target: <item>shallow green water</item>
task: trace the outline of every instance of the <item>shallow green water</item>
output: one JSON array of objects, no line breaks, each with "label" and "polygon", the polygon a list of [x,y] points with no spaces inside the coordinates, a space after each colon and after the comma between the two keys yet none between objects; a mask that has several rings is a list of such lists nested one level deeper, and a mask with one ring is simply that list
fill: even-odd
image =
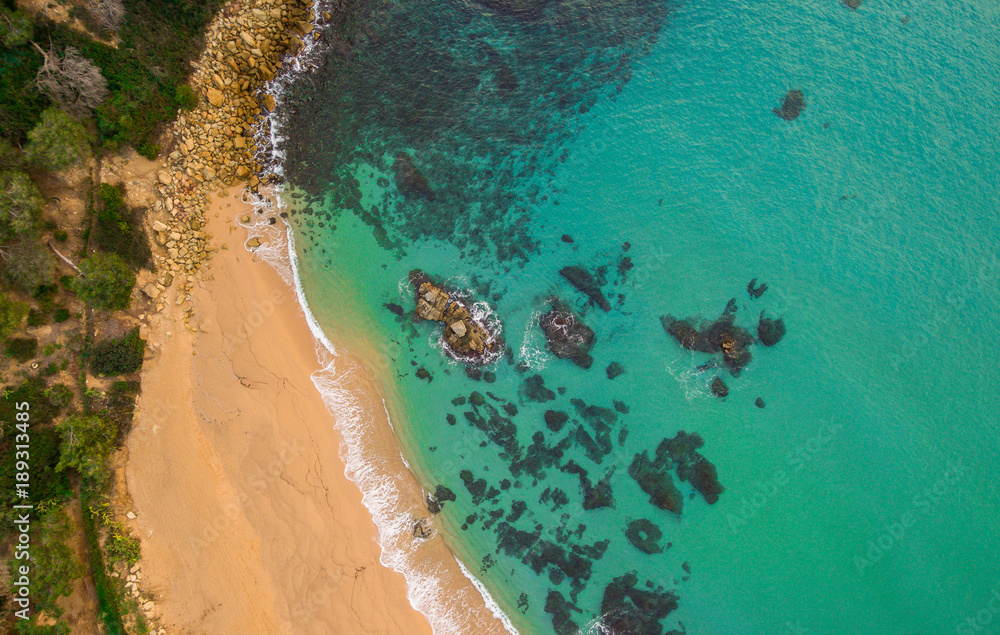
[{"label": "shallow green water", "polygon": [[[292,216],[304,292],[320,325],[334,334],[348,315],[381,342],[383,362],[396,375],[405,421],[395,421],[410,462],[429,492],[444,484],[458,496],[437,517],[454,549],[522,632],[553,632],[545,601],[553,589],[579,608],[568,616],[580,630],[595,629],[608,583],[629,572],[677,594],[679,606],[658,624],[692,633],[893,633],[996,632],[1000,624],[989,603],[1000,584],[996,396],[993,379],[1000,269],[997,259],[998,11],[991,3],[865,4],[856,12],[832,0],[790,4],[566,2],[528,23],[461,3],[384,2],[367,38],[346,55],[333,55],[286,92],[288,181],[315,197]],[[414,307],[406,275],[416,267],[487,304],[502,326],[510,355],[481,370],[495,372],[496,382],[474,381],[439,349],[439,327],[392,314],[385,303]],[[737,299],[737,322],[753,331],[760,311],[785,318],[789,333],[776,347],[753,346],[753,360],[738,378],[720,372],[731,392],[721,401],[707,387],[718,371],[697,371],[711,356],[683,350],[662,330],[659,315],[715,319],[731,297]],[[475,390],[516,426],[518,446],[525,453],[538,432],[549,449],[573,434],[574,421],[557,433],[544,425],[546,409],[566,411],[585,428],[571,398],[614,411],[610,445],[598,464],[575,437],[554,466],[513,474],[509,456],[463,416]],[[698,495],[686,500],[680,516],[653,506],[627,471],[635,456],[681,431],[698,432],[726,490],[713,506]],[[547,353],[537,320],[554,293],[572,306],[597,335],[588,371]],[[589,577],[575,583],[550,564],[535,572],[528,564],[544,543],[510,554],[498,546],[505,527],[525,531],[590,561]],[[557,273],[563,266],[608,267],[609,313],[592,306]],[[409,152],[436,192],[435,201],[399,196],[391,164],[399,151]],[[607,475],[615,506],[584,511],[579,479],[558,469],[572,459],[594,482]],[[661,554],[642,554],[623,535],[628,521],[650,519],[672,545]],[[792,87],[803,90],[807,108],[789,122],[770,112]],[[524,396],[524,381],[537,373],[556,395],[538,404]],[[464,469],[498,491],[478,504],[460,476]],[[754,276],[770,285],[759,300],[744,290]],[[603,369],[614,360],[627,371],[611,381]],[[624,276],[616,269],[624,254],[635,264]],[[502,88],[502,65],[517,86]],[[694,490],[674,478],[685,497]]]}]

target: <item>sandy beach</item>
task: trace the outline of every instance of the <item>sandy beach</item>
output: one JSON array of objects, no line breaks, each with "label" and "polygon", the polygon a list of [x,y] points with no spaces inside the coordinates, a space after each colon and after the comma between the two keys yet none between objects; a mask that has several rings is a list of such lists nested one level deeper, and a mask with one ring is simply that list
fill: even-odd
[{"label": "sandy beach", "polygon": [[[153,356],[144,366],[138,415],[127,445],[126,482],[136,519],[129,521],[142,541],[144,592],[155,596],[157,619],[171,633],[430,633],[430,623],[411,605],[404,576],[381,564],[377,532],[357,486],[345,476],[341,437],[309,375],[320,368],[313,338],[294,292],[275,270],[245,249],[246,231],[232,220],[249,210],[234,187],[225,198],[217,197],[206,215],[217,253],[200,274],[190,298],[199,332],[186,330],[175,286],[168,290],[167,309],[151,318],[149,341]],[[426,516],[415,481],[401,460],[374,379],[354,360],[338,349],[339,382],[373,418],[365,445],[385,453],[378,469],[395,474],[415,517]],[[418,558],[450,573],[457,586],[446,593],[466,608],[467,625],[485,633],[504,631],[469,581],[455,574],[457,564],[439,536],[421,543]]]}]

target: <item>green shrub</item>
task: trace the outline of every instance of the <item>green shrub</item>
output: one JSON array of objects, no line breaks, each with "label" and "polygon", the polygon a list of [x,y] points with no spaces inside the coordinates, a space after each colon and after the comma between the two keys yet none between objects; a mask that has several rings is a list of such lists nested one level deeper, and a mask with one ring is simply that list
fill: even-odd
[{"label": "green shrub", "polygon": [[123,187],[102,183],[98,188],[98,219],[95,228],[95,243],[103,251],[117,254],[130,265],[136,268],[149,266],[152,256],[143,224],[141,211],[128,208],[124,198]]},{"label": "green shrub", "polygon": [[54,232],[54,238],[60,242],[64,242],[68,240],[69,235],[66,230],[59,229]]},{"label": "green shrub", "polygon": [[12,11],[6,8],[0,8],[0,41],[7,47],[13,48],[21,46],[27,43],[32,37],[34,29],[34,23],[29,15],[21,11],[16,10]]},{"label": "green shrub", "polygon": [[139,328],[135,327],[124,337],[117,339],[106,340],[94,346],[90,354],[90,361],[91,369],[95,374],[113,376],[136,372],[141,369],[145,350],[145,342],[139,335]]},{"label": "green shrub", "polygon": [[54,311],[53,320],[57,323],[62,323],[70,319],[70,313],[68,309],[64,308],[59,308]]},{"label": "green shrub", "polygon": [[38,302],[40,307],[43,312],[49,313],[55,310],[55,299],[59,290],[58,286],[51,284],[47,284],[38,286],[32,295]]},{"label": "green shrub", "polygon": [[0,339],[4,339],[12,333],[20,328],[22,321],[29,311],[28,304],[9,298],[5,293],[0,293]]},{"label": "green shrub", "polygon": [[188,111],[192,111],[197,107],[198,101],[197,95],[191,87],[187,84],[179,84],[176,89],[174,101],[177,107]]},{"label": "green shrub", "polygon": [[45,325],[47,322],[46,316],[42,313],[33,309],[29,311],[27,323],[29,327],[35,327]]},{"label": "green shrub", "polygon": [[23,145],[28,131],[32,129],[40,118],[40,114],[49,104],[48,99],[40,93],[35,83],[36,74],[42,63],[42,57],[29,43],[16,47],[5,48],[0,63],[0,135],[19,146]]},{"label": "green shrub", "polygon": [[44,204],[44,200],[37,188],[26,173],[17,171],[0,172],[0,242],[6,242],[19,235],[28,234],[38,229],[40,218],[40,213]]},{"label": "green shrub", "polygon": [[3,263],[3,276],[10,284],[32,295],[36,294],[37,290],[50,283],[55,273],[56,263],[53,255],[40,241],[26,239],[17,245],[9,248],[10,257]]},{"label": "green shrub", "polygon": [[21,168],[20,151],[13,146],[7,139],[0,138],[0,171],[15,170]]},{"label": "green shrub", "polygon": [[[32,581],[32,599],[36,611],[44,611],[47,615],[58,618],[63,611],[56,602],[61,597],[68,596],[72,590],[73,582],[85,572],[80,562],[76,559],[71,543],[73,536],[72,525],[62,504],[54,503],[44,503],[38,506],[37,535],[32,542],[31,559],[32,568],[35,577]],[[24,562],[11,559],[11,570]]]},{"label": "green shrub", "polygon": [[43,390],[43,394],[51,406],[60,410],[72,402],[73,396],[72,390],[68,387],[62,384],[56,384]]},{"label": "green shrub", "polygon": [[28,142],[24,149],[25,158],[31,163],[43,169],[57,172],[80,162],[90,156],[90,146],[86,129],[59,108],[52,107],[44,111],[38,124],[28,132]]},{"label": "green shrub", "polygon": [[5,343],[5,354],[9,357],[13,358],[20,362],[26,362],[32,359],[37,355],[38,343],[37,339],[31,338],[9,338]]},{"label": "green shrub", "polygon": [[101,309],[124,309],[130,305],[131,293],[135,283],[135,276],[122,259],[114,254],[97,254],[82,261],[79,266],[83,276],[72,281],[72,287],[88,305]]},{"label": "green shrub", "polygon": [[115,446],[117,430],[111,421],[95,415],[72,414],[55,425],[62,439],[62,453],[57,469],[61,471],[70,468],[76,470],[82,478],[95,482],[104,482],[108,475],[107,462]]},{"label": "green shrub", "polygon": [[147,142],[142,144],[137,148],[137,152],[142,156],[150,160],[155,160],[161,151],[161,147],[157,144]]}]

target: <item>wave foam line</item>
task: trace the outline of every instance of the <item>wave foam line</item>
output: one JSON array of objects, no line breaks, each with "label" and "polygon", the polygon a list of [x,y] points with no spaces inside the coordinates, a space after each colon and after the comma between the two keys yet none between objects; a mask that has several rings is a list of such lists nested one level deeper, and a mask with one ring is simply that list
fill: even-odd
[{"label": "wave foam line", "polygon": [[[323,331],[308,305],[299,276],[299,264],[295,249],[295,237],[291,225],[285,225],[284,242],[275,239],[265,214],[254,214],[251,224],[241,224],[253,233],[264,233],[264,239],[255,251],[285,279],[294,290],[301,310],[315,339],[317,360],[322,367],[310,376],[334,421],[342,440],[339,453],[345,465],[345,474],[362,491],[362,500],[377,528],[381,563],[404,576],[407,586],[407,597],[413,607],[425,616],[436,634],[459,635],[478,630],[466,608],[477,599],[469,596],[469,591],[443,587],[443,582],[448,576],[445,563],[430,564],[420,553],[421,543],[412,538],[414,518],[404,493],[398,487],[399,475],[393,472],[372,441],[371,434],[374,418],[358,402],[358,397],[343,385],[345,376],[357,367],[338,368],[336,348]],[[467,570],[458,557],[451,554],[463,575],[468,578],[490,611],[504,626],[509,633],[517,635],[516,629],[482,583]],[[247,201],[259,208],[273,210],[269,201],[253,200]],[[386,420],[393,429],[386,403],[381,399]],[[411,468],[400,450],[399,455],[406,470]]]}]

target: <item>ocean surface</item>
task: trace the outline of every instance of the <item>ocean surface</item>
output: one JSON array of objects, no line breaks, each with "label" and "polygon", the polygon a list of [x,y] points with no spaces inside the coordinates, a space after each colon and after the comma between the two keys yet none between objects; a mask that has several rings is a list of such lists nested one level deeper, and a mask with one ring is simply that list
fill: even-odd
[{"label": "ocean surface", "polygon": [[[374,369],[394,382],[385,388],[404,455],[426,490],[444,503],[431,522],[520,633],[670,633],[1000,633],[1000,424],[995,369],[1000,333],[1000,185],[1000,5],[985,0],[917,2],[866,0],[855,10],[836,0],[790,3],[636,0],[552,0],[532,15],[494,10],[472,0],[361,0],[336,10],[304,69],[283,76],[275,131],[302,291],[317,322],[335,342],[359,332],[378,346]],[[504,354],[482,367],[457,361],[443,351],[440,324],[418,320],[408,273],[416,268],[461,297],[505,339]],[[728,303],[738,325],[756,337],[760,315],[783,319],[788,332],[776,345],[750,344],[751,361],[734,377],[720,355],[686,350],[664,329],[664,315],[698,326],[718,319]],[[596,334],[589,370],[551,354],[538,323],[555,295]],[[658,447],[682,431],[702,438],[687,460],[714,467],[724,490],[712,504]],[[634,477],[644,465],[680,491],[681,513],[659,508]],[[559,274],[568,265],[589,270],[610,306],[605,312]],[[806,107],[791,121],[777,115],[789,90],[801,90]],[[413,188],[397,177],[401,154],[427,181]],[[605,506],[585,510],[584,483],[602,492]],[[769,287],[758,299],[746,290],[753,278]],[[626,535],[644,526],[645,552]],[[725,399],[712,393],[715,376],[729,387]]]}]

